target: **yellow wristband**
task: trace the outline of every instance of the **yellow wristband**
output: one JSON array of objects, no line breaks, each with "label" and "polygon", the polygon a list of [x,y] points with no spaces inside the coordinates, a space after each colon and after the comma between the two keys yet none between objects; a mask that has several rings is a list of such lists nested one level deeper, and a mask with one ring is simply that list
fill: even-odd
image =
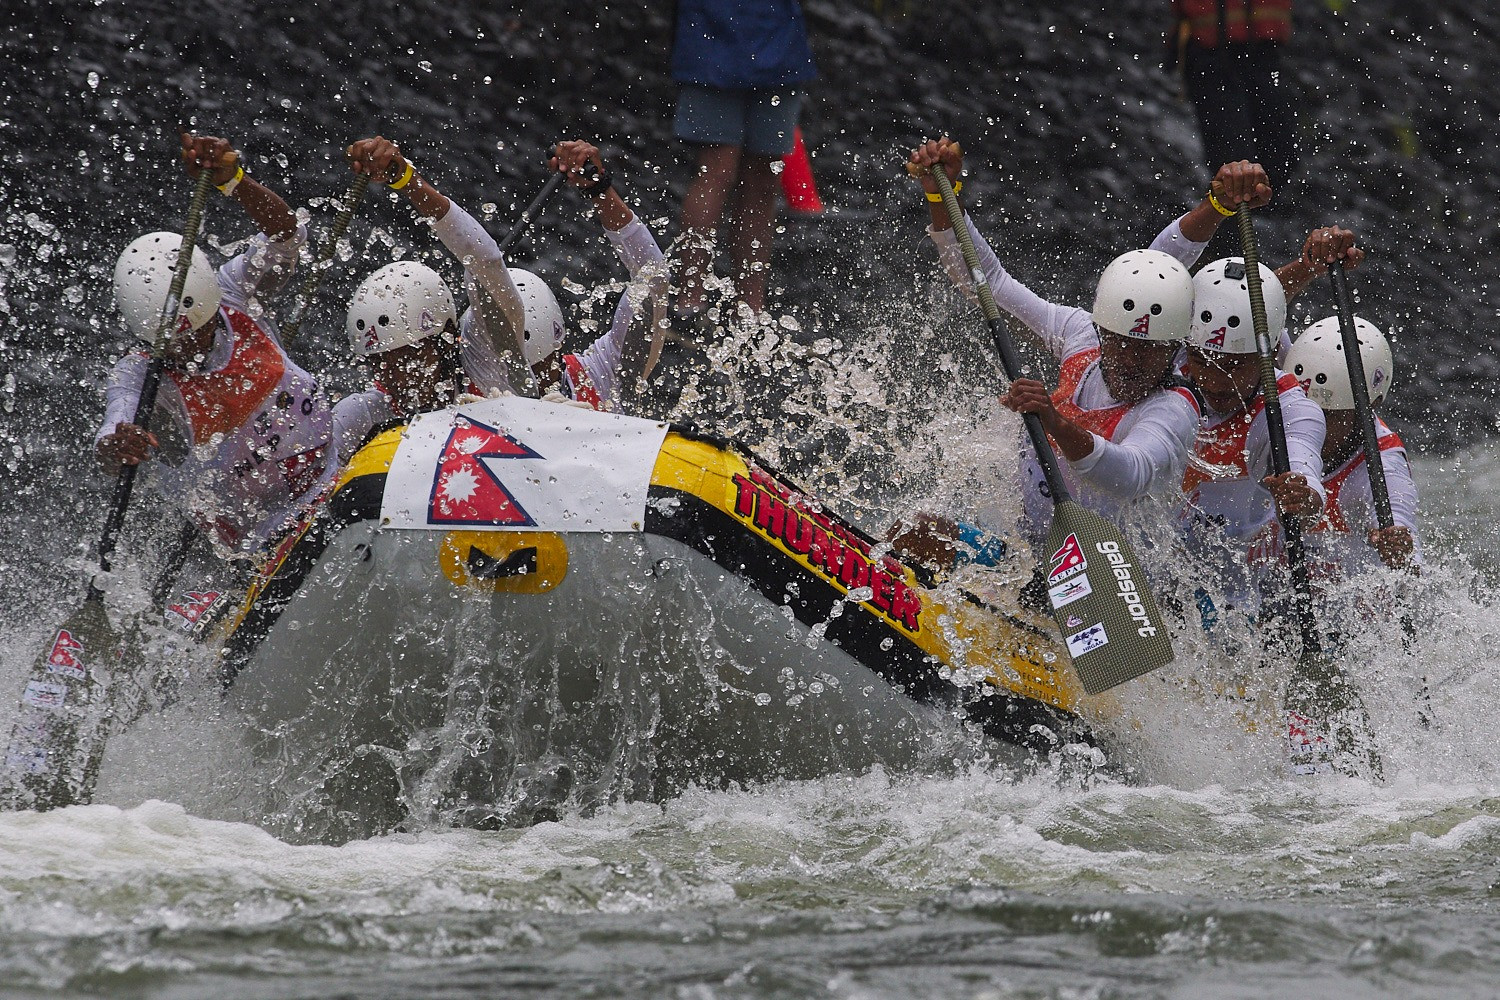
[{"label": "yellow wristband", "polygon": [[389,187],[393,190],[399,190],[405,187],[411,180],[415,173],[413,165],[411,161],[407,159],[405,169],[399,180],[389,184]]},{"label": "yellow wristband", "polygon": [[1228,209],[1218,201],[1211,188],[1206,196],[1211,205],[1221,216],[1228,217],[1235,215],[1235,211]]},{"label": "yellow wristband", "polygon": [[216,186],[221,193],[227,197],[232,197],[235,189],[244,178],[246,173],[242,165],[237,165],[234,175],[227,181],[223,184]]},{"label": "yellow wristband", "polygon": [[[941,193],[935,192],[927,192],[926,197],[929,202],[937,203],[942,202],[943,198]],[[963,185],[962,181],[957,181],[952,186],[953,193],[956,195],[961,192]]]}]

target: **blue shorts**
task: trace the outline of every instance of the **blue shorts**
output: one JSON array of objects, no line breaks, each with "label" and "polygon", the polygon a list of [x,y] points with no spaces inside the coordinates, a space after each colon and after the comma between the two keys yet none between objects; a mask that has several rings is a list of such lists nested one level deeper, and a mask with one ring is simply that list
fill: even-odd
[{"label": "blue shorts", "polygon": [[742,89],[729,90],[683,83],[678,100],[674,130],[678,137],[697,144],[737,146],[749,153],[762,156],[781,157],[791,153],[803,95],[798,87]]}]

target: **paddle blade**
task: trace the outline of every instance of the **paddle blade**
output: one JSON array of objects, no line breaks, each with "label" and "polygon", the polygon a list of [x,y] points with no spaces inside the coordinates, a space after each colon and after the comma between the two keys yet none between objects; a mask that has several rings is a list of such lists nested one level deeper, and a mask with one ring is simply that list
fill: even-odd
[{"label": "paddle blade", "polygon": [[1325,652],[1305,650],[1288,682],[1283,700],[1287,724],[1287,747],[1290,771],[1297,776],[1335,773],[1378,781],[1383,779],[1383,765],[1369,717],[1359,693],[1347,676]]},{"label": "paddle blade", "polygon": [[1133,552],[1118,527],[1072,500],[1057,503],[1048,542],[1047,584],[1050,602],[1075,668],[1087,693],[1095,695],[1171,662],[1175,656],[1160,613],[1148,589],[1148,581]]},{"label": "paddle blade", "polygon": [[109,676],[122,655],[123,639],[108,619],[101,599],[90,599],[62,626],[52,633],[35,661],[22,693],[21,703],[0,774],[0,810],[30,809],[43,810],[90,802],[109,721],[107,692]]}]

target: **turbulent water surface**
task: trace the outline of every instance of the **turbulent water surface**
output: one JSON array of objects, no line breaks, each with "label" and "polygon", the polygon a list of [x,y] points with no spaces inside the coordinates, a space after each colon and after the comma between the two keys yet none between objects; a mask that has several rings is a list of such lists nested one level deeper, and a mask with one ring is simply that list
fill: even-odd
[{"label": "turbulent water surface", "polygon": [[[1060,997],[1257,996],[1487,996],[1499,972],[1500,751],[1495,750],[1494,599],[1483,569],[1473,571],[1475,492],[1500,466],[1482,449],[1418,466],[1424,483],[1457,473],[1461,490],[1433,492],[1429,508],[1437,538],[1428,625],[1409,654],[1380,643],[1355,668],[1386,750],[1387,780],[1284,779],[1274,737],[1245,733],[1245,703],[1204,696],[1195,678],[1213,676],[1212,664],[1194,659],[1126,690],[1115,735],[1132,781],[1051,760],[1017,768],[977,759],[900,774],[884,770],[738,789],[694,789],[661,803],[619,803],[522,828],[483,832],[437,826],[337,845],[293,844],[241,820],[222,787],[239,760],[234,727],[211,711],[145,722],[112,749],[99,804],[51,813],[0,815],[0,993],[6,995],[219,996]],[[26,628],[9,635],[1,678],[14,687],[38,636]],[[1415,684],[1424,669],[1431,683],[1430,728],[1419,724]]]},{"label": "turbulent water surface", "polygon": [[[112,741],[94,806],[0,816],[0,997],[627,997],[720,998],[1491,997],[1500,982],[1500,620],[1493,336],[1496,90],[1482,86],[1495,47],[1484,4],[1305,4],[1287,76],[1301,93],[1307,168],[1263,226],[1267,256],[1290,256],[1313,223],[1355,224],[1370,250],[1360,306],[1398,332],[1394,424],[1429,453],[1417,460],[1430,567],[1404,588],[1415,630],[1344,598],[1345,661],[1366,699],[1385,758],[1385,779],[1287,779],[1271,711],[1279,674],[1245,669],[1259,631],[1242,620],[1181,636],[1179,663],[1120,690],[1101,725],[1107,759],[1078,748],[1022,762],[939,716],[904,766],[860,766],[797,779],[728,787],[689,767],[655,788],[606,782],[591,802],[574,793],[546,811],[502,810],[496,830],[459,829],[457,806],[410,789],[404,821],[304,795],[295,760],[257,758],[250,725],[205,682],[207,663],[188,656],[176,702]],[[430,0],[312,20],[300,5],[203,3],[194,11],[151,1],[135,5],[23,3],[0,51],[30,78],[0,100],[0,737],[7,737],[31,657],[78,602],[108,491],[87,454],[108,363],[128,346],[109,306],[109,262],[134,234],[178,223],[186,186],[170,157],[178,120],[230,135],[319,227],[347,178],[335,152],[361,134],[390,133],[497,234],[540,181],[533,150],[566,132],[601,137],[633,202],[666,242],[690,166],[671,142],[666,5],[515,3],[464,11]],[[777,316],[719,345],[720,379],[676,411],[748,443],[851,519],[878,531],[899,511],[926,507],[1004,522],[1016,424],[996,406],[988,341],[921,243],[926,208],[895,166],[915,137],[950,129],[970,147],[974,212],[1018,274],[1058,300],[1086,303],[1098,268],[1126,242],[1144,241],[1202,190],[1190,117],[1155,66],[1157,3],[923,5],[807,0],[825,80],[808,105],[808,134],[829,202],[859,211],[779,235]],[[412,253],[457,273],[401,206],[371,196],[296,354],[340,393],[356,386],[337,306],[365,270]],[[611,307],[620,270],[579,205],[558,200],[524,252],[564,294],[576,343]],[[140,605],[160,506],[144,489],[129,524],[113,602]],[[383,750],[455,771],[491,750],[441,728],[422,746]],[[652,776],[650,713],[595,737]],[[205,239],[216,258],[246,235],[244,221],[215,199]],[[1318,287],[1297,308],[1303,320],[1331,307]]]}]

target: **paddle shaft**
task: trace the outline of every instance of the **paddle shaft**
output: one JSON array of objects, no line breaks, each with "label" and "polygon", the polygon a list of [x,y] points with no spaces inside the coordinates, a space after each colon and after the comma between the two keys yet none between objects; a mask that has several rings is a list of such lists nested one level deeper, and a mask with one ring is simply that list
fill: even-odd
[{"label": "paddle shaft", "polygon": [[[207,168],[200,170],[185,222],[178,258],[169,292],[161,314],[137,405],[131,423],[145,429],[153,414],[164,364],[164,352],[176,324],[182,296],[204,210],[212,185],[212,171]],[[111,505],[98,546],[99,564],[102,573],[108,573],[140,465],[124,464],[116,480]],[[89,584],[86,600],[100,600],[104,594],[94,578]]]},{"label": "paddle shaft", "polygon": [[[1258,261],[1258,248],[1248,205],[1242,203],[1236,212],[1239,228],[1259,363],[1261,387],[1272,455],[1273,472],[1278,476],[1291,471],[1275,370],[1275,349],[1269,333]],[[1288,564],[1294,589],[1294,605],[1303,643],[1304,656],[1322,653],[1322,640],[1314,613],[1312,593],[1301,526],[1296,516],[1280,516]]]},{"label": "paddle shaft", "polygon": [[281,338],[284,346],[290,343],[299,331],[304,318],[311,306],[313,297],[324,275],[336,254],[339,242],[347,231],[354,214],[370,183],[370,174],[359,174],[346,192],[343,203],[324,242],[323,252],[305,277],[297,298],[298,305],[294,317],[281,328]]},{"label": "paddle shaft", "polygon": [[1354,319],[1354,313],[1347,276],[1342,261],[1329,267],[1329,276],[1334,288],[1341,339],[1355,405],[1356,416],[1361,434],[1378,526],[1381,530],[1393,527],[1394,521],[1383,464],[1380,458],[1378,435]]},{"label": "paddle shaft", "polygon": [[[946,173],[940,164],[935,164],[930,171],[942,197],[987,323],[991,332],[1007,378],[1014,382],[1021,369],[1021,362],[1006,328],[981,265],[965,216]],[[1071,499],[1060,472],[1053,449],[1037,414],[1022,414],[1024,424],[1042,470],[1054,506]]]},{"label": "paddle shaft", "polygon": [[499,244],[500,253],[508,251],[525,233],[540,214],[543,207],[566,181],[565,175],[560,172],[553,174],[544,185],[542,189],[525,209],[509,231]]}]

